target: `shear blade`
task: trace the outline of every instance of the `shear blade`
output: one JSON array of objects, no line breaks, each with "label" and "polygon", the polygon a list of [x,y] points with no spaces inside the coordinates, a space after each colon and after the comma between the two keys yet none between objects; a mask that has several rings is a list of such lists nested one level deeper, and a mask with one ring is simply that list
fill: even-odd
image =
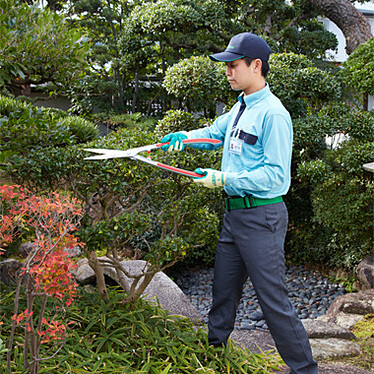
[{"label": "shear blade", "polygon": [[110,159],[117,158],[130,157],[131,155],[128,151],[124,151],[105,149],[98,149],[94,148],[96,149],[84,149],[84,151],[92,152],[93,153],[97,153],[97,155],[93,156],[86,157],[85,160],[95,160]]}]

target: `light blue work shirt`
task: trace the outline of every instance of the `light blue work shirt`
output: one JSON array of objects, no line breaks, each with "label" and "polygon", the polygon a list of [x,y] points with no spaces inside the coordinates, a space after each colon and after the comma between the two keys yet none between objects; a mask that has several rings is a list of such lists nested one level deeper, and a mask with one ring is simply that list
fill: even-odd
[{"label": "light blue work shirt", "polygon": [[[226,174],[226,185],[224,189],[229,196],[242,196],[251,195],[258,198],[269,199],[287,194],[290,184],[290,172],[293,137],[292,122],[289,114],[277,97],[271,93],[268,84],[264,88],[252,94],[246,96],[242,93],[239,97],[237,102],[229,112],[217,118],[211,126],[188,132],[190,138],[212,138],[221,140],[224,146],[221,168]],[[233,124],[243,100],[245,101],[246,106],[232,134]],[[194,148],[205,149],[212,149],[212,146],[194,145]]]}]

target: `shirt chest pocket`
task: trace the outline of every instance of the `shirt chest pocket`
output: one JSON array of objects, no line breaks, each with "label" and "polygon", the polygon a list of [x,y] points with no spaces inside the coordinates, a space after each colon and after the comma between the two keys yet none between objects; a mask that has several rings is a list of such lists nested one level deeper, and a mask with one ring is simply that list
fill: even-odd
[{"label": "shirt chest pocket", "polygon": [[243,140],[244,143],[250,145],[255,145],[258,139],[259,138],[255,135],[253,135],[242,130],[241,131],[240,129],[238,138],[242,140]]}]

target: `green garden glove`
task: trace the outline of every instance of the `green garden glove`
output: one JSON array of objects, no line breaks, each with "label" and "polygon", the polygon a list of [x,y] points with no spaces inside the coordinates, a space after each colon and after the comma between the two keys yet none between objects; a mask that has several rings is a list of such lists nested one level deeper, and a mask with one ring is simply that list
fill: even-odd
[{"label": "green garden glove", "polygon": [[161,147],[165,152],[169,152],[176,151],[180,152],[184,150],[185,146],[183,143],[183,140],[188,139],[189,139],[188,132],[184,131],[179,131],[181,132],[172,133],[165,136],[161,139],[161,143],[164,143],[169,142],[169,144]]},{"label": "green garden glove", "polygon": [[203,169],[199,168],[195,170],[195,173],[202,174],[202,177],[193,177],[194,182],[197,183],[201,184],[206,187],[209,188],[215,188],[224,186],[226,183],[226,173],[217,170],[211,169]]}]

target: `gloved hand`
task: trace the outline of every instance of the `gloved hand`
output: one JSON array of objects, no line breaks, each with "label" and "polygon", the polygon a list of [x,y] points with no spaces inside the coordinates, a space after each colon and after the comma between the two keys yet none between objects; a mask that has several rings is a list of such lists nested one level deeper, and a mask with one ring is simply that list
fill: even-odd
[{"label": "gloved hand", "polygon": [[200,177],[193,177],[193,179],[195,183],[199,183],[208,188],[214,188],[224,186],[226,183],[226,173],[217,170],[211,169],[201,169],[199,168],[195,170],[195,173],[201,174],[204,176]]},{"label": "gloved hand", "polygon": [[184,131],[179,131],[181,132],[172,133],[165,136],[161,139],[161,143],[164,143],[169,142],[169,144],[161,147],[163,151],[170,152],[175,151],[182,152],[185,147],[184,143],[183,145],[183,140],[188,139],[189,139],[188,132]]}]

